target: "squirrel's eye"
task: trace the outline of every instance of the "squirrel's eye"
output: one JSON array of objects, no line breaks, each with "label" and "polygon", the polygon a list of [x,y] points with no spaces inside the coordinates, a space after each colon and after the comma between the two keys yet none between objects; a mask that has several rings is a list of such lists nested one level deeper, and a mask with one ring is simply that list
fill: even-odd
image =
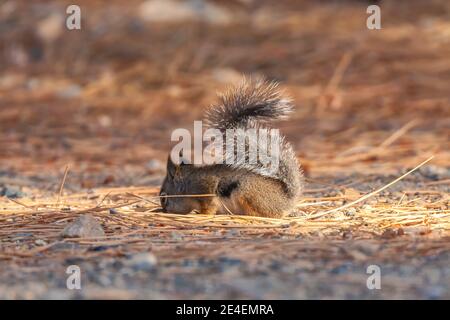
[{"label": "squirrel's eye", "polygon": [[166,197],[164,197],[168,195],[164,192],[161,192],[160,194],[160,198],[161,206],[164,207],[165,207],[167,202],[167,198]]}]

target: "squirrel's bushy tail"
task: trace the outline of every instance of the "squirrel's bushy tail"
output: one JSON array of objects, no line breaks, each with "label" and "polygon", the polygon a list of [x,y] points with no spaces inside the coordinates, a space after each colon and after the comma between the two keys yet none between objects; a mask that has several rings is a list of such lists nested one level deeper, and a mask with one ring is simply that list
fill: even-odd
[{"label": "squirrel's bushy tail", "polygon": [[260,122],[266,122],[278,119],[283,119],[292,111],[293,107],[291,99],[282,95],[278,88],[278,83],[274,82],[269,82],[262,79],[252,79],[244,78],[238,86],[233,87],[223,94],[219,95],[219,104],[212,107],[207,113],[206,120],[209,127],[216,128],[221,130],[253,127]]},{"label": "squirrel's bushy tail", "polygon": [[[262,79],[253,80],[244,78],[240,84],[230,89],[219,97],[219,103],[209,109],[206,118],[208,127],[218,129],[225,135],[227,129],[247,129],[259,127],[259,124],[287,117],[293,109],[292,99],[284,96],[280,91],[276,82],[269,82]],[[279,148],[278,167],[274,170],[270,163],[249,163],[250,155],[250,148],[245,148],[245,156],[241,157],[241,161],[236,161],[236,149],[223,148],[227,166],[239,170],[244,169],[263,176],[273,178],[283,183],[287,194],[292,199],[296,198],[301,192],[303,181],[296,155],[291,146],[281,135],[276,135],[277,143]],[[244,141],[249,144],[251,137]],[[268,148],[262,145],[257,147]],[[277,152],[271,150],[270,154],[275,155],[271,152]]]}]

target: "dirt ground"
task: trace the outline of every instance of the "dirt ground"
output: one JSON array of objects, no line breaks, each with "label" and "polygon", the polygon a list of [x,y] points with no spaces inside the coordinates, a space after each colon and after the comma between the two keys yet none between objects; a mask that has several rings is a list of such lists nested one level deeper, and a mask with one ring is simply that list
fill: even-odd
[{"label": "dirt ground", "polygon": [[[368,30],[366,25],[368,1],[256,1],[250,0],[165,2],[171,16],[154,11],[156,1],[81,1],[82,30],[68,30],[64,28],[65,10],[70,1],[0,1],[0,299],[74,299],[113,298],[180,299],[450,299],[450,3],[446,1],[380,1],[382,30]],[[292,215],[281,220],[232,216],[171,215],[159,212],[158,190],[165,173],[165,160],[171,147],[170,134],[176,128],[192,128],[193,121],[201,119],[205,109],[215,101],[216,93],[241,79],[242,74],[261,75],[281,82],[281,87],[295,99],[296,111],[289,120],[276,124],[294,146],[307,178],[306,192]],[[106,236],[94,238],[61,238],[60,232],[82,214],[90,214],[100,221]],[[66,268],[72,265],[80,266],[82,290],[68,290]],[[381,270],[381,289],[367,289],[367,267],[376,264]],[[433,156],[431,160],[388,188],[346,208],[335,210],[383,187]]]}]

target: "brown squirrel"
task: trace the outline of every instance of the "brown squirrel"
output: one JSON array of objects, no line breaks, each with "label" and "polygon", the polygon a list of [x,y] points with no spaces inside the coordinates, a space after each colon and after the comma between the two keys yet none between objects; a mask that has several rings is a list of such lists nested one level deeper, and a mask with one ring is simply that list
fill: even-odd
[{"label": "brown squirrel", "polygon": [[[276,172],[269,172],[262,164],[216,164],[196,166],[192,164],[176,163],[169,158],[167,162],[167,173],[161,188],[160,195],[161,204],[164,212],[179,213],[188,213],[196,209],[204,214],[236,214],[269,217],[281,217],[290,212],[294,207],[303,187],[303,175],[291,146],[281,135],[278,141],[279,147],[279,162]],[[252,80],[244,79],[241,84],[232,88],[220,97],[220,103],[210,108],[207,114],[206,121],[210,128],[218,129],[224,134],[227,129],[238,129],[261,128],[261,124],[272,120],[285,118],[292,110],[293,106],[290,99],[283,96],[278,89],[277,83],[260,80]]]}]

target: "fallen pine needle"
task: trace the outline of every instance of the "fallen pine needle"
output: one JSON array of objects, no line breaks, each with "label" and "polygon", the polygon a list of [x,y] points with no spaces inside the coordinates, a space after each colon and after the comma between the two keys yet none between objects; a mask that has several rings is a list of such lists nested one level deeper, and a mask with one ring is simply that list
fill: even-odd
[{"label": "fallen pine needle", "polygon": [[318,218],[331,213],[339,211],[346,208],[350,207],[367,199],[377,194],[393,185],[421,167],[430,161],[435,157],[433,155],[426,160],[421,163],[414,168],[404,174],[381,188],[365,195],[358,199],[342,206],[311,216],[310,218]]},{"label": "fallen pine needle", "polygon": [[66,165],[64,173],[63,179],[60,185],[59,192],[57,200],[57,205],[59,205],[61,197],[62,197],[63,190],[67,176],[69,169],[69,165]]}]

